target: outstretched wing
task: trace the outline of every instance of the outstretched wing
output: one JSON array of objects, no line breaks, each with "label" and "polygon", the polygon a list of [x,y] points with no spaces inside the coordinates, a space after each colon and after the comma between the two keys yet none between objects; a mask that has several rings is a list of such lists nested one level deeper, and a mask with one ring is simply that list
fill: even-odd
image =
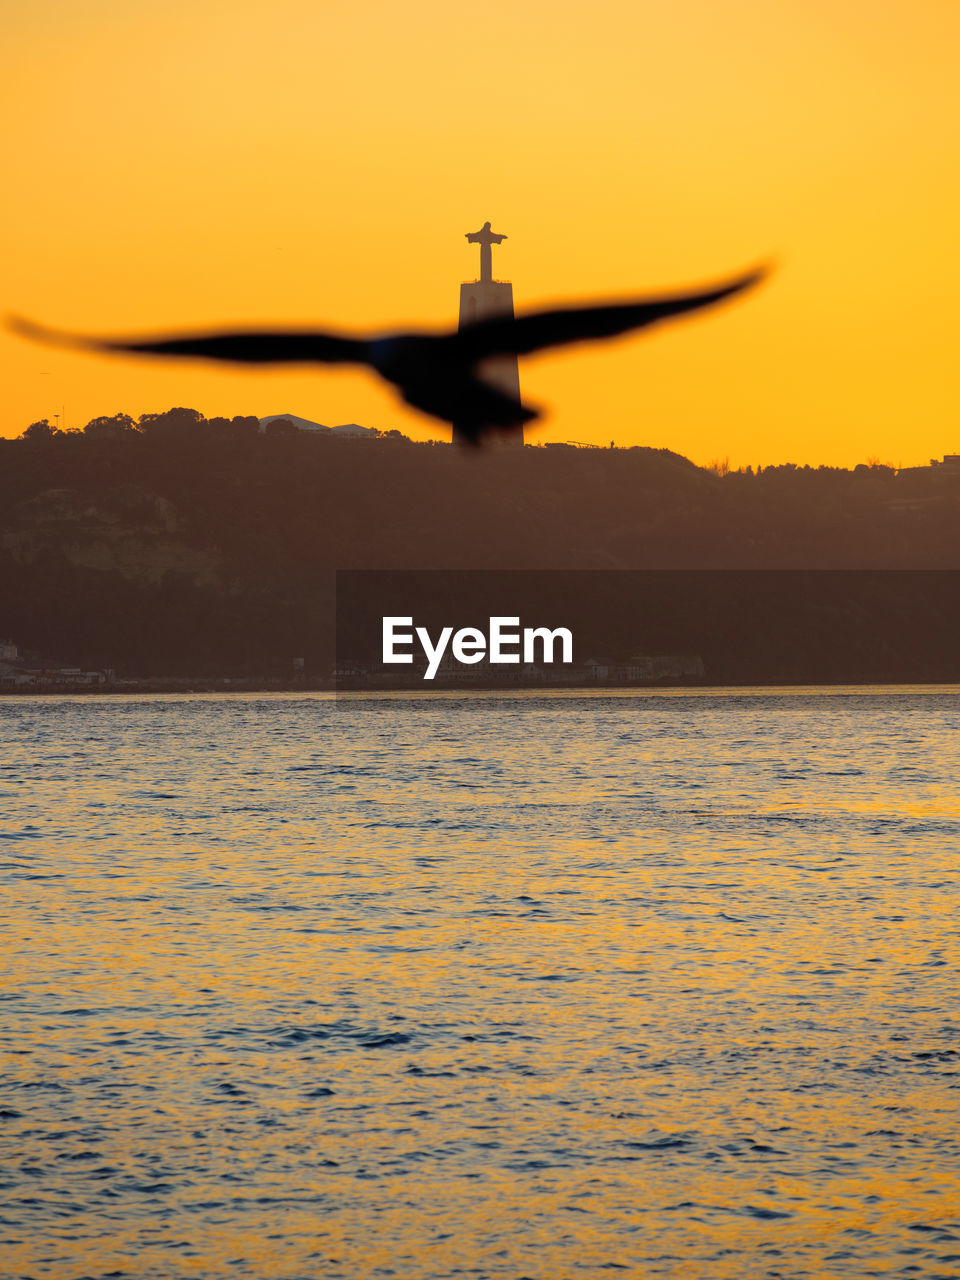
[{"label": "outstretched wing", "polygon": [[91,337],[60,332],[19,317],[11,317],[9,326],[23,336],[47,343],[86,350],[178,357],[196,357],[252,364],[317,362],[322,363],[365,362],[367,344],[359,340],[313,331],[243,331],[187,335],[137,340]]},{"label": "outstretched wing", "polygon": [[482,321],[464,328],[455,339],[458,353],[473,362],[495,354],[527,354],[545,347],[609,337],[719,303],[758,283],[766,274],[766,269],[758,269],[716,287],[691,293],[650,298],[632,302],[599,306],[565,308],[531,314],[514,319],[504,317]]}]

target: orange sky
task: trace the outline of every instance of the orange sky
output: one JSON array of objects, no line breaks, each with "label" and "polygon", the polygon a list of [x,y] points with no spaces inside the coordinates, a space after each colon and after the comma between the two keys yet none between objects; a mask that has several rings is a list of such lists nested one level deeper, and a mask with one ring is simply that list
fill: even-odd
[{"label": "orange sky", "polygon": [[[459,281],[475,277],[477,251],[462,238],[487,218],[510,239],[494,253],[495,274],[513,281],[518,310],[549,300],[619,296],[710,281],[772,256],[780,264],[772,281],[743,301],[648,335],[523,362],[524,395],[550,409],[538,439],[667,445],[699,461],[855,463],[871,456],[906,465],[960,450],[955,408],[960,385],[953,333],[960,275],[954,243],[960,226],[959,6],[952,0],[563,0],[405,0],[163,0],[34,0],[6,11],[0,78],[8,118],[2,308],[64,327],[109,333],[285,321],[367,330],[455,324]],[[433,424],[403,408],[389,389],[359,371],[253,372],[198,363],[123,360],[59,353],[3,335],[4,389],[0,434],[16,435],[31,421],[65,411],[68,427],[99,414],[190,406],[211,415],[291,412],[329,424],[352,421],[428,436]]]}]

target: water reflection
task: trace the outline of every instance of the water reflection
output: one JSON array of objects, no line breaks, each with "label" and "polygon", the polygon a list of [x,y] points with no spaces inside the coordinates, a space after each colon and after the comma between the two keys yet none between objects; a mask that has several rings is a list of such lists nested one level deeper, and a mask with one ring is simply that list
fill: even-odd
[{"label": "water reflection", "polygon": [[957,1164],[956,875],[959,694],[955,690],[829,693],[357,699],[222,697],[2,701],[0,799],[10,823],[1,847],[10,976],[4,992],[5,1272],[32,1275],[511,1276],[585,1275],[614,1264],[638,1275],[862,1275],[869,1270],[949,1275],[960,1249],[949,1171]]}]

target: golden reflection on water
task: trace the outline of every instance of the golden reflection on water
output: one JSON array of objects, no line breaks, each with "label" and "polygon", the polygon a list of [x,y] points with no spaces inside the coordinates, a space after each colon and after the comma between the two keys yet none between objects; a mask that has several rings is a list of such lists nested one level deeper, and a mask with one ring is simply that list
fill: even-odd
[{"label": "golden reflection on water", "polygon": [[441,1276],[558,1276],[619,1265],[638,1275],[854,1275],[909,1265],[941,1275],[960,1233],[950,1174],[958,1153],[955,991],[958,691],[854,691],[569,698],[367,699],[354,706],[294,697],[26,701],[2,708],[7,747],[1,790],[18,805],[4,864],[9,951],[4,1049],[8,1274],[36,1275]]}]

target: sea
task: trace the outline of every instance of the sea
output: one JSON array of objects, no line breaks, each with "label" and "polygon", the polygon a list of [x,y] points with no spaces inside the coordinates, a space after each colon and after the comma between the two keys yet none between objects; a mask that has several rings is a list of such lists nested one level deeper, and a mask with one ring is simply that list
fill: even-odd
[{"label": "sea", "polygon": [[960,829],[960,688],[928,686],[368,696],[306,694],[0,698],[0,850],[4,979],[0,996],[0,1274],[11,1280],[185,1280],[196,1277],[531,1280],[618,1276],[725,1279],[960,1276],[960,1039],[957,966]]}]

